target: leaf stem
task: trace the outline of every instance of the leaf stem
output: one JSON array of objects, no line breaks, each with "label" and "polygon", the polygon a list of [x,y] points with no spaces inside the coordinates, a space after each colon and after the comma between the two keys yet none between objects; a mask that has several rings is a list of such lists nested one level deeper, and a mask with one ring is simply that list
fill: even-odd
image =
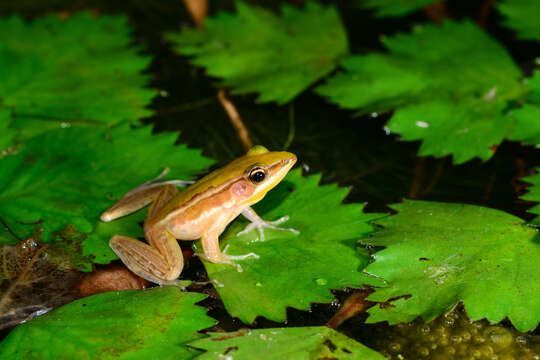
[{"label": "leaf stem", "polygon": [[485,0],[482,4],[478,18],[477,23],[480,28],[485,29],[487,26],[488,19],[492,8],[495,3],[496,0]]},{"label": "leaf stem", "polygon": [[245,125],[241,117],[233,103],[226,97],[226,92],[224,88],[219,88],[217,95],[218,99],[229,117],[231,123],[235,129],[244,149],[246,152],[253,146],[253,142]]},{"label": "leaf stem", "polygon": [[424,12],[429,19],[434,23],[437,24],[441,24],[444,19],[449,17],[446,7],[444,2],[436,2],[429,5],[424,8]]},{"label": "leaf stem", "polygon": [[289,131],[287,139],[283,147],[283,150],[287,150],[290,146],[295,136],[295,115],[294,102],[292,101],[289,106]]}]

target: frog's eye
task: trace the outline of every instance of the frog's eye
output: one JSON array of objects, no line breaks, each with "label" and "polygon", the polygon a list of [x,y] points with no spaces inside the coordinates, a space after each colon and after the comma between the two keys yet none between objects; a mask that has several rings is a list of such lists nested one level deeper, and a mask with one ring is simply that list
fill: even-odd
[{"label": "frog's eye", "polygon": [[250,170],[248,177],[249,180],[254,184],[258,184],[262,182],[266,177],[266,169],[265,169],[261,167],[254,167],[254,168]]}]

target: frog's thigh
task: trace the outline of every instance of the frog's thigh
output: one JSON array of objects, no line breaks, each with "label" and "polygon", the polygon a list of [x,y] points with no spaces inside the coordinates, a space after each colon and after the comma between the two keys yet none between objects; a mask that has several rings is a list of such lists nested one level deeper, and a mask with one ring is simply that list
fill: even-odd
[{"label": "frog's thigh", "polygon": [[173,185],[164,185],[159,187],[160,191],[155,194],[146,216],[145,221],[152,219],[159,211],[161,209],[171,201],[171,199],[175,197],[180,191]]},{"label": "frog's thigh", "polygon": [[183,265],[183,258],[176,239],[172,239],[178,248],[180,255],[180,262],[173,265],[168,262],[166,257],[161,254],[154,248],[139,240],[125,236],[119,235],[114,235],[109,242],[111,248],[131,271],[143,278],[149,281],[160,284],[166,284],[171,283],[180,275]]},{"label": "frog's thigh", "polygon": [[145,222],[145,234],[148,244],[133,238],[119,235],[113,236],[110,241],[110,246],[113,250],[131,271],[148,280],[160,284],[169,284],[180,275],[183,267],[183,254],[176,238],[163,227],[149,227],[147,222],[178,193],[178,189],[173,185],[159,186],[159,192],[154,194],[152,204],[148,212]]}]

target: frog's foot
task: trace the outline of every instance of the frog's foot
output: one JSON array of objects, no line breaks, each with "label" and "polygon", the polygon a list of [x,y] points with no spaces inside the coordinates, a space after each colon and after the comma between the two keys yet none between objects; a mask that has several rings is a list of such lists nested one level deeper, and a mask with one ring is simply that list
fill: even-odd
[{"label": "frog's foot", "polygon": [[251,223],[247,225],[245,229],[237,233],[237,237],[238,236],[248,233],[254,229],[257,228],[260,238],[260,242],[265,240],[264,232],[264,228],[268,228],[278,230],[291,232],[295,234],[299,234],[300,232],[293,228],[283,228],[276,226],[280,224],[289,220],[289,216],[284,216],[274,221],[265,221],[259,217],[252,219],[250,219]]},{"label": "frog's foot", "polygon": [[238,272],[243,272],[242,266],[234,261],[243,260],[252,257],[256,259],[260,259],[260,256],[253,252],[247,254],[241,255],[230,255],[226,253],[229,247],[228,243],[223,250],[220,257],[218,259],[214,258],[210,258],[202,254],[196,254],[201,258],[208,261],[215,263],[222,264],[227,264],[236,267]]},{"label": "frog's foot", "polygon": [[181,186],[183,187],[190,184],[194,184],[194,181],[188,180],[176,180],[159,181],[164,177],[170,172],[170,168],[167,167],[156,177],[140,185],[126,193],[123,197],[126,197],[153,187],[161,186],[171,184],[177,186]]},{"label": "frog's foot", "polygon": [[182,291],[186,291],[186,287],[185,285],[186,281],[184,280],[174,279],[176,280],[163,281],[159,283],[159,285],[160,287],[165,286],[174,286],[179,287]]}]

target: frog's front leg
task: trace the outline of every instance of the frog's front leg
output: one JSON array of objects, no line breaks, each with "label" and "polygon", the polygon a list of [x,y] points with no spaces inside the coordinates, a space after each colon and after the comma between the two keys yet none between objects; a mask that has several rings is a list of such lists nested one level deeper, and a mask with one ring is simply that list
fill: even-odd
[{"label": "frog's front leg", "polygon": [[257,228],[260,237],[260,241],[264,241],[264,228],[269,228],[277,230],[287,231],[291,232],[295,234],[299,234],[298,230],[291,228],[283,228],[276,226],[280,224],[289,220],[289,216],[284,216],[274,221],[266,221],[261,218],[250,206],[241,213],[245,217],[251,222],[245,229],[236,235],[242,235],[247,233]]},{"label": "frog's front leg", "polygon": [[252,257],[258,259],[259,257],[258,255],[252,252],[247,254],[241,255],[232,255],[226,254],[226,252],[228,245],[225,248],[223,252],[220,250],[219,243],[219,236],[222,232],[216,229],[212,229],[206,233],[202,236],[201,241],[203,249],[204,254],[198,254],[198,256],[205,260],[215,263],[227,264],[235,266],[239,272],[243,271],[241,266],[234,261],[239,260],[243,260]]}]

